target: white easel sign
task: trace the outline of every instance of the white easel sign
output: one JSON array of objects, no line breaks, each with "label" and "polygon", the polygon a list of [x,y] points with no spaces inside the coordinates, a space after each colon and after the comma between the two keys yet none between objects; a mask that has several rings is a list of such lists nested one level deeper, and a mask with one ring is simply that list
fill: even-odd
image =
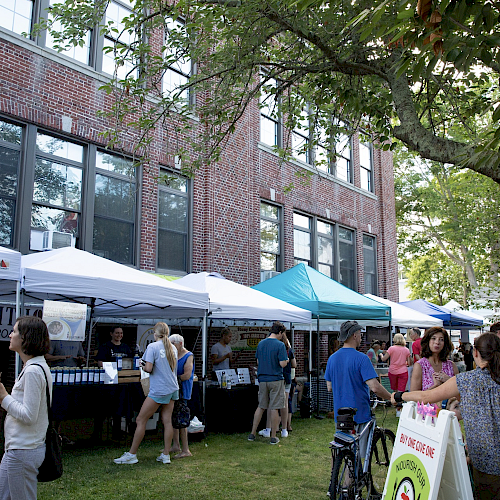
[{"label": "white easel sign", "polygon": [[383,495],[383,500],[472,500],[473,498],[465,454],[465,448],[459,423],[453,412],[442,410],[437,417],[433,416],[426,406],[412,402],[404,404],[399,423],[393,452]]}]

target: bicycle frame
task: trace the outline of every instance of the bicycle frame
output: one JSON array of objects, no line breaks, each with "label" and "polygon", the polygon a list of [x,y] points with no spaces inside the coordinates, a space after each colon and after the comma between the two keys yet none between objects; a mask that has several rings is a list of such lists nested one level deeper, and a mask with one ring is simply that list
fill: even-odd
[{"label": "bicycle frame", "polygon": [[[330,443],[330,447],[332,450],[332,458],[335,459],[339,451],[345,449],[349,449],[353,451],[355,458],[355,468],[354,472],[356,481],[360,478],[359,469],[361,458],[359,454],[359,444],[361,440],[365,438],[368,432],[367,443],[362,472],[363,474],[367,473],[370,463],[370,455],[373,438],[376,426],[376,420],[374,416],[372,419],[367,423],[360,433],[348,434],[342,431],[338,431],[335,433],[334,440]],[[340,442],[336,441],[337,438]]]}]

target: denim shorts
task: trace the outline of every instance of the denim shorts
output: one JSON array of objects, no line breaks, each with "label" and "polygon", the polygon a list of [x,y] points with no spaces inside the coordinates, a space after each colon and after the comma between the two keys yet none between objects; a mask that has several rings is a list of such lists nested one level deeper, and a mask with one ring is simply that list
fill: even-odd
[{"label": "denim shorts", "polygon": [[178,400],[179,398],[179,391],[177,390],[172,393],[164,396],[158,396],[152,397],[150,396],[153,401],[154,401],[158,404],[169,404],[171,400]]}]

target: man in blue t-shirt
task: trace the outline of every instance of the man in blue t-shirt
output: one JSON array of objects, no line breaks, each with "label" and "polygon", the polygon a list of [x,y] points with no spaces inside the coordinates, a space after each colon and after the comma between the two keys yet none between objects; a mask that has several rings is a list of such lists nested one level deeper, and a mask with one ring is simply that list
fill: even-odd
[{"label": "man in blue t-shirt", "polygon": [[325,376],[328,391],[333,392],[333,396],[335,416],[335,422],[337,419],[338,409],[344,407],[352,407],[358,409],[354,419],[360,431],[363,425],[371,420],[370,399],[370,390],[383,399],[389,400],[392,396],[380,383],[370,360],[365,354],[357,351],[362,340],[361,326],[355,321],[346,321],[341,326],[340,330],[339,341],[344,343],[343,347],[330,356],[328,360]]},{"label": "man in blue t-shirt", "polygon": [[279,425],[279,415],[278,410],[284,408],[285,404],[285,391],[283,369],[289,361],[285,346],[282,341],[283,335],[286,331],[285,326],[279,322],[274,322],[271,328],[269,337],[259,342],[256,352],[258,367],[257,373],[259,384],[258,406],[255,412],[252,430],[248,437],[248,441],[254,441],[257,429],[265,409],[271,412],[271,423],[270,444],[277,444],[280,440],[275,436]]}]

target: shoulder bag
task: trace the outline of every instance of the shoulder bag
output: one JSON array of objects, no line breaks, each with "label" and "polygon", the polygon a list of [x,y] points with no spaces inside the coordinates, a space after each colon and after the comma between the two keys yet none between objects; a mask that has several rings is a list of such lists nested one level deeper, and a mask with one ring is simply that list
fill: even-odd
[{"label": "shoulder bag", "polygon": [[179,399],[174,402],[174,407],[172,415],[172,425],[174,429],[178,429],[185,428],[189,427],[190,423],[190,410],[186,400],[183,398],[182,385],[182,381],[178,378],[179,390]]},{"label": "shoulder bag", "polygon": [[45,457],[43,462],[39,469],[38,476],[38,482],[49,482],[57,479],[61,477],[63,473],[62,456],[62,442],[60,437],[53,424],[50,394],[48,386],[48,380],[43,365],[34,363],[41,368],[44,374],[46,382],[46,392],[48,415],[48,419],[49,421],[45,439],[46,448]]}]

